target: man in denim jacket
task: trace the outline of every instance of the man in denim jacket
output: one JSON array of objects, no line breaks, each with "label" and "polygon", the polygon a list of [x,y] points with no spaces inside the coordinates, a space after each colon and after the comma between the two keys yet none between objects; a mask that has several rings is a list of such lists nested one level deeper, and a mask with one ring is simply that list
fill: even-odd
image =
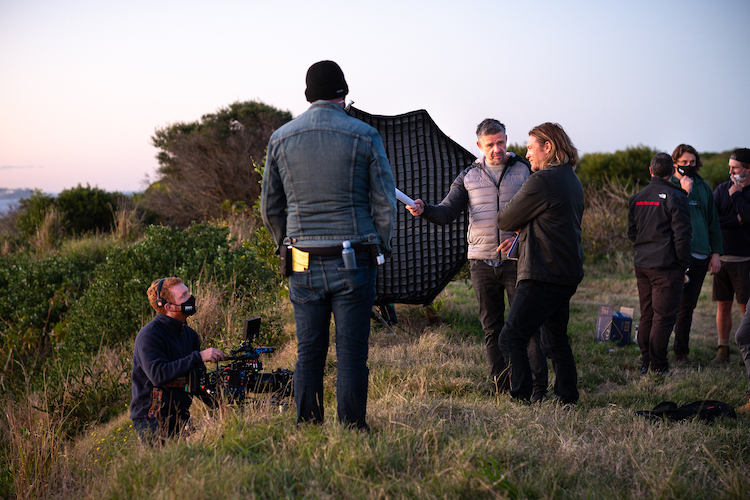
[{"label": "man in denim jacket", "polygon": [[[380,135],[374,128],[346,114],[344,104],[348,89],[343,73],[334,61],[321,61],[311,66],[306,75],[306,98],[312,105],[308,110],[276,131],[270,138],[262,184],[261,211],[264,223],[277,245],[277,250],[293,247],[293,271],[289,277],[290,298],[294,307],[298,344],[298,361],[295,368],[294,389],[298,422],[320,423],[324,420],[323,399],[323,378],[329,342],[330,317],[332,312],[336,327],[337,376],[337,407],[339,422],[348,427],[367,431],[366,410],[369,371],[367,365],[371,310],[374,302],[377,266],[372,259],[374,245],[387,257],[391,252],[390,242],[396,211],[395,184]],[[356,269],[345,268],[341,253],[343,241],[350,241],[356,253]]]}]

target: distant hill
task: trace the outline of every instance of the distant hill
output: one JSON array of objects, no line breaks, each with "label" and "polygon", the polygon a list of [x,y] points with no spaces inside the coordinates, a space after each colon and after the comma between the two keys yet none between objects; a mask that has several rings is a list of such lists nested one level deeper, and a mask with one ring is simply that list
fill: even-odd
[{"label": "distant hill", "polygon": [[32,189],[16,189],[0,188],[0,215],[6,212],[13,206],[17,206],[20,200],[24,198],[28,199],[32,193]]}]

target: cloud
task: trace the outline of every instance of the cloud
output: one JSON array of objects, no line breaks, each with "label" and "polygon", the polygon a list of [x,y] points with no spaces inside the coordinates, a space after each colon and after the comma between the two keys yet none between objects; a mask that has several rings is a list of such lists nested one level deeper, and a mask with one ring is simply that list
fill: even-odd
[{"label": "cloud", "polygon": [[20,166],[6,165],[2,165],[4,166],[0,166],[0,170],[21,169],[41,169],[45,167],[40,166]]}]

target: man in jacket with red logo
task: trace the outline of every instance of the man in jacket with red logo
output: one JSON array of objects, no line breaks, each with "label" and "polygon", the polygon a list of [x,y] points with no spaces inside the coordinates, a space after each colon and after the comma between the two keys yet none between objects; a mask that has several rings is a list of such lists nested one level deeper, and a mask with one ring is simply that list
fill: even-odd
[{"label": "man in jacket with red logo", "polygon": [[652,158],[649,168],[652,178],[648,186],[631,197],[629,201],[628,224],[628,236],[635,246],[634,263],[640,302],[641,316],[638,334],[638,340],[642,357],[641,373],[645,374],[649,370],[659,373],[669,372],[667,352],[670,335],[675,324],[683,291],[685,271],[689,267],[692,232],[686,192],[669,181],[673,171],[673,160],[667,153],[658,153]]}]

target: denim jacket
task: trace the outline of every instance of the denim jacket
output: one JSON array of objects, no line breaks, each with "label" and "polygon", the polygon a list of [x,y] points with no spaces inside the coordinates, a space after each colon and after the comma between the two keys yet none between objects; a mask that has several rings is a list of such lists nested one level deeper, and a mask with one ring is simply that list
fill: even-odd
[{"label": "denim jacket", "polygon": [[339,106],[328,101],[318,100],[300,116],[275,131],[269,141],[261,194],[261,212],[263,221],[278,246],[291,244],[302,249],[311,247],[340,246],[343,241],[379,244],[383,253],[389,256],[391,252],[390,244],[396,212],[395,183],[380,135],[374,128],[355,118],[351,117]]}]

